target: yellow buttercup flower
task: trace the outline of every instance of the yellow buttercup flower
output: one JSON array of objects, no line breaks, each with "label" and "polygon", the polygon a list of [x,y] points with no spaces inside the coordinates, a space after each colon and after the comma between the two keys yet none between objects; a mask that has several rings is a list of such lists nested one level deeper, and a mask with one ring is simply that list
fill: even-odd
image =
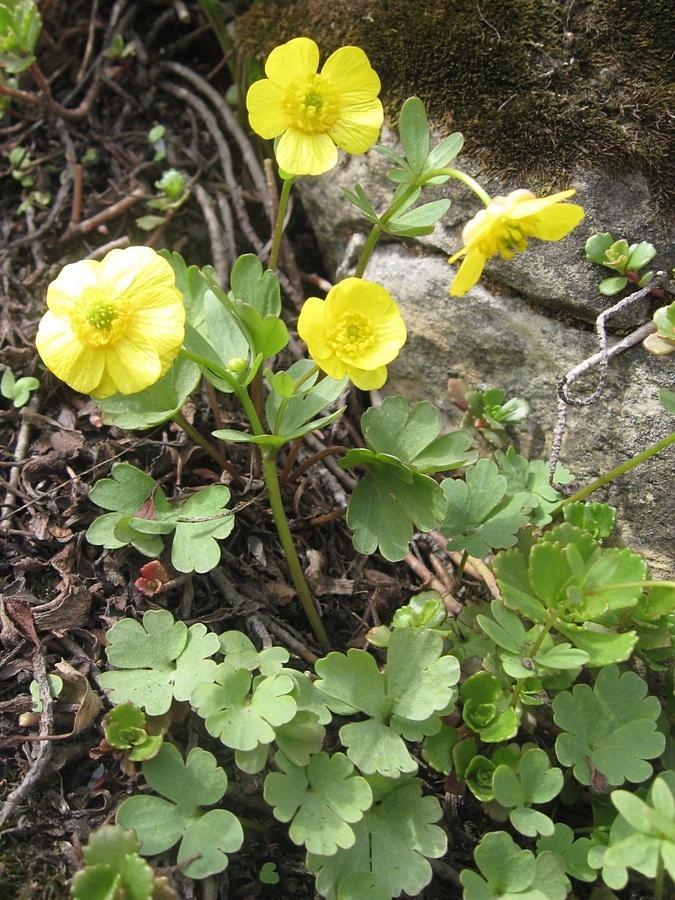
[{"label": "yellow buttercup flower", "polygon": [[482,210],[468,222],[463,231],[463,249],[449,259],[450,264],[465,255],[464,260],[451,286],[450,295],[461,296],[477,283],[482,273],[486,260],[499,253],[505,260],[526,249],[528,238],[533,237],[547,241],[557,241],[567,235],[584,217],[584,209],[576,204],[560,204],[564,200],[576,194],[574,190],[566,190],[550,196],[538,198],[531,191],[520,189],[507,195],[494,197],[488,207]]},{"label": "yellow buttercup flower", "polygon": [[102,261],[86,260],[67,265],[49,286],[47,293],[48,311],[41,320],[36,340],[37,349],[46,366],[58,377],[75,390],[101,399],[116,393],[133,394],[153,384],[166,373],[180,350],[184,335],[185,310],[181,293],[176,287],[173,270],[167,261],[148,247],[131,247],[110,251]]},{"label": "yellow buttercup flower", "polygon": [[332,378],[340,379],[347,375],[356,387],[365,390],[378,389],[386,382],[387,365],[395,359],[406,340],[407,331],[397,305],[386,290],[378,284],[351,277],[339,282],[330,289],[325,299],[308,298],[302,308],[298,322],[298,333],[307,344],[310,355],[321,369]]},{"label": "yellow buttercup flower", "polygon": [[290,175],[319,175],[334,167],[338,158],[337,147],[356,155],[366,152],[377,140],[383,120],[382,105],[377,97],[380,90],[380,81],[362,50],[351,46],[340,48],[330,56],[318,75],[319,50],[315,42],[301,36],[271,51],[265,65],[266,78],[254,83],[246,94],[250,125],[257,134],[266,139],[280,137],[276,151],[278,167]]}]

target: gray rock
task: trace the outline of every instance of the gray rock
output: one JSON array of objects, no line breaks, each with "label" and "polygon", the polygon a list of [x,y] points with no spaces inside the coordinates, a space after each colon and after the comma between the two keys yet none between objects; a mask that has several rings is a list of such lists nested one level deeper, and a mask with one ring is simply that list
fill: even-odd
[{"label": "gray rock", "polygon": [[[612,303],[597,292],[601,271],[585,260],[583,248],[588,235],[604,229],[631,241],[650,240],[660,253],[656,261],[661,268],[674,262],[665,231],[652,212],[645,180],[637,176],[623,183],[587,171],[573,178],[578,200],[586,210],[586,218],[571,236],[558,243],[535,242],[512,261],[490,260],[480,283],[463,298],[451,298],[448,291],[453,275],[446,256],[461,247],[461,228],[481,205],[465,188],[455,183],[436,189],[434,196],[452,196],[454,205],[433,235],[414,242],[379,242],[364,276],[385,286],[399,303],[410,337],[399,358],[391,366],[385,393],[398,393],[413,401],[428,399],[440,408],[449,424],[456,428],[460,415],[448,400],[447,377],[461,377],[474,388],[499,387],[530,402],[532,414],[519,429],[519,452],[530,458],[548,458],[556,419],[556,385],[559,378],[598,349],[590,323]],[[675,387],[674,357],[653,358],[639,345],[612,359],[606,390],[599,402],[587,409],[570,408],[561,459],[582,486],[672,432],[675,421],[658,403],[658,389]],[[301,195],[331,274],[337,279],[352,274],[365,238],[364,222],[338,189],[361,183],[376,209],[386,209],[391,185],[386,179],[387,162],[372,150],[366,156],[345,158],[336,170],[318,179],[299,179]],[[643,554],[655,577],[675,577],[675,538],[672,493],[673,448],[593,495],[618,507],[618,541]],[[620,320],[619,330],[630,330],[648,320],[655,304],[645,300]],[[475,176],[492,196],[520,187],[482,179],[471,161],[461,157],[457,164]],[[594,391],[597,373],[582,377],[572,389],[576,397]]]}]

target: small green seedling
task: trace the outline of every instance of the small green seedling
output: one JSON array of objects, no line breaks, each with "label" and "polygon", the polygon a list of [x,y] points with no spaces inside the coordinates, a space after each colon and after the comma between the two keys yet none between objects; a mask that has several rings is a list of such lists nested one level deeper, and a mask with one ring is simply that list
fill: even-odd
[{"label": "small green seedling", "polygon": [[112,751],[121,761],[121,767],[125,774],[134,774],[135,770],[134,763],[154,758],[159,752],[170,723],[168,716],[154,717],[146,717],[144,711],[130,702],[114,707],[102,720],[105,737],[97,749],[98,753]]},{"label": "small green seedling", "polygon": [[604,296],[612,296],[620,292],[631,281],[635,283],[637,288],[644,288],[652,281],[654,274],[651,270],[640,275],[639,271],[655,257],[656,251],[653,245],[645,241],[629,246],[627,241],[622,239],[615,241],[610,233],[596,233],[587,240],[585,247],[586,257],[592,262],[610,269],[617,274],[603,280],[598,287]]},{"label": "small green seedling", "polygon": [[164,125],[159,124],[151,128],[148,134],[148,140],[154,151],[154,162],[162,162],[166,157],[166,144],[164,139],[166,134],[166,129]]},{"label": "small green seedling", "polygon": [[156,876],[153,870],[139,855],[141,844],[133,830],[128,830],[119,825],[104,825],[90,835],[88,843],[82,850],[86,866],[76,873],[72,879],[71,894],[74,900],[109,900],[126,897],[136,900],[172,900],[177,896],[165,876]]},{"label": "small green seedling", "polygon": [[21,377],[17,380],[10,369],[5,369],[0,382],[0,392],[6,399],[11,400],[15,408],[19,408],[25,405],[30,398],[30,394],[39,387],[40,383],[36,378],[28,376]]},{"label": "small green seedling", "polygon": [[474,429],[496,448],[503,449],[507,443],[506,427],[519,424],[525,420],[530,412],[530,405],[523,399],[515,397],[507,400],[504,390],[491,388],[484,391],[464,390],[463,382],[452,378],[448,384],[451,400],[466,413],[461,423],[463,428]]},{"label": "small green seedling", "polygon": [[[160,211],[176,210],[185,203],[189,196],[189,192],[186,188],[186,180],[184,175],[177,170],[172,168],[165,171],[160,179],[154,183],[159,192],[158,196],[146,202],[150,208]],[[136,219],[136,226],[143,230],[150,231],[167,221],[165,217],[158,215],[148,215]]]},{"label": "small green seedling", "polygon": [[114,37],[107,51],[106,55],[112,60],[124,60],[136,54],[136,47],[134,41],[125,42],[123,35],[118,32]]},{"label": "small green seedling", "polygon": [[28,69],[35,61],[35,48],[42,29],[42,18],[34,0],[8,0],[0,4],[0,67],[9,74],[16,75]]},{"label": "small green seedling", "polygon": [[643,342],[643,346],[650,352],[656,355],[665,355],[675,352],[675,303],[672,303],[668,306],[661,307],[654,312],[653,320],[657,328],[657,332],[648,336]]}]

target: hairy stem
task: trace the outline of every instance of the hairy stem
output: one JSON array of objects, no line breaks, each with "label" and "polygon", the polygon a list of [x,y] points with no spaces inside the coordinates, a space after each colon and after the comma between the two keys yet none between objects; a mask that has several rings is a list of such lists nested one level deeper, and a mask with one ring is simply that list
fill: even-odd
[{"label": "hairy stem", "polygon": [[277,264],[283,232],[283,226],[291,188],[295,179],[296,178],[293,177],[284,179],[277,212],[276,224],[273,238],[273,242],[268,267],[270,270],[274,270]]}]

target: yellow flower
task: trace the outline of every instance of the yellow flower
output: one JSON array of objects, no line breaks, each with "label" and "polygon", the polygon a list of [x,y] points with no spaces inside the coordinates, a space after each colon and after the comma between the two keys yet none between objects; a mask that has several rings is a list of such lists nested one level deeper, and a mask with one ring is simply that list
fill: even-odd
[{"label": "yellow flower", "polygon": [[185,311],[181,292],[176,288],[173,270],[167,261],[148,247],[129,247],[110,251],[102,261],[86,260],[67,265],[49,286],[47,293],[48,311],[41,320],[36,341],[38,351],[46,366],[58,377],[77,391],[103,399],[118,391],[123,394],[133,394],[153,384],[167,372],[181,347],[184,335]]},{"label": "yellow flower", "polygon": [[333,378],[340,379],[347,375],[356,387],[365,390],[378,389],[385,383],[387,375],[386,366],[396,358],[407,337],[406,327],[396,304],[387,291],[380,285],[357,278],[348,278],[331,287],[325,299],[308,298],[302,308],[298,322],[298,333],[307,344],[310,355],[324,372]]},{"label": "yellow flower", "polygon": [[265,66],[267,78],[254,83],[248,91],[247,98],[250,125],[257,134],[266,139],[281,137],[275,150],[279,168],[291,175],[319,175],[334,167],[338,159],[337,146],[353,154],[365,153],[377,140],[383,120],[382,106],[377,96],[380,89],[380,81],[362,50],[351,46],[341,48],[332,54],[318,75],[319,50],[315,42],[300,36],[278,47],[270,53]]},{"label": "yellow flower", "polygon": [[451,286],[450,295],[462,296],[479,280],[486,261],[499,252],[502,258],[509,259],[527,248],[527,238],[534,237],[547,241],[557,241],[567,235],[584,217],[584,209],[576,204],[559,204],[564,200],[574,195],[575,190],[566,190],[550,196],[538,198],[530,191],[521,189],[510,193],[507,197],[499,196],[493,198],[490,204],[467,223],[463,231],[464,247],[448,261],[453,264],[461,256],[466,256]]}]

